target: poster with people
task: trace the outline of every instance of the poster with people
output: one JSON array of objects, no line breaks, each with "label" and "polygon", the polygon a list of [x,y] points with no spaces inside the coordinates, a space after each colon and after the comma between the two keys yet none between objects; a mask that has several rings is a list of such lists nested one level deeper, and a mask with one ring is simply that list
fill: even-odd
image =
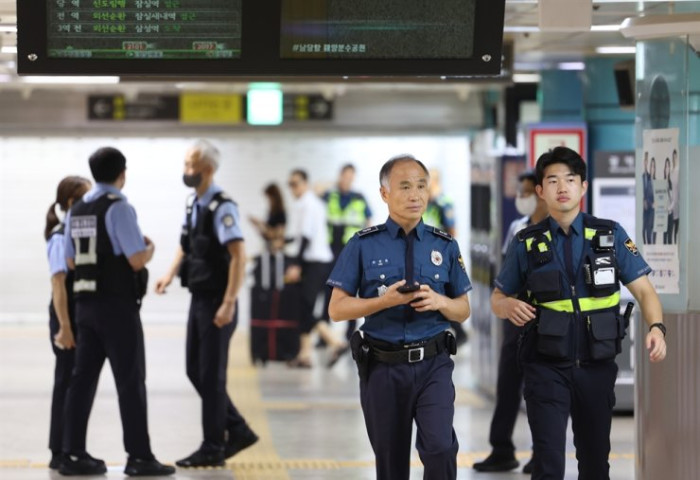
[{"label": "poster with people", "polygon": [[652,268],[650,279],[659,293],[676,294],[680,293],[679,280],[680,268],[678,242],[679,218],[679,171],[678,144],[679,132],[678,128],[643,130],[643,168],[641,172],[643,193],[642,198],[642,243],[644,257]]}]

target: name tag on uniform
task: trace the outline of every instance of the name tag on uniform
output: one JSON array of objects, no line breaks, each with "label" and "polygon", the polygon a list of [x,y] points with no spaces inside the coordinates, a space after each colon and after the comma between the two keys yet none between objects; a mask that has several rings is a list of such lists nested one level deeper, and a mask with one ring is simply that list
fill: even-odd
[{"label": "name tag on uniform", "polygon": [[71,238],[82,238],[95,237],[97,234],[97,217],[94,215],[90,215],[86,216],[79,216],[71,217]]}]

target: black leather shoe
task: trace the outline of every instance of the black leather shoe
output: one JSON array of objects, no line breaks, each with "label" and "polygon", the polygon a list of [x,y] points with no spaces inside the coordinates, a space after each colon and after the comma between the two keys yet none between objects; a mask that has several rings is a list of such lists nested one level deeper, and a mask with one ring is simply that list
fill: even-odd
[{"label": "black leather shoe", "polygon": [[154,458],[150,459],[142,459],[129,457],[124,472],[127,476],[165,476],[175,474],[175,468],[171,466],[162,464]]},{"label": "black leather shoe", "polygon": [[80,454],[63,454],[60,465],[58,470],[61,475],[96,475],[105,474],[107,470],[104,460],[94,458],[85,452]]},{"label": "black leather shoe", "polygon": [[523,471],[524,474],[531,474],[533,469],[533,462],[532,457],[524,466],[522,471]]},{"label": "black leather shoe", "polygon": [[248,429],[240,433],[229,433],[229,440],[226,442],[224,454],[225,458],[229,458],[246,448],[257,442],[259,438],[251,429]]},{"label": "black leather shoe", "polygon": [[225,465],[224,451],[207,451],[200,448],[189,456],[175,462],[178,467],[192,468],[193,467],[219,467]]},{"label": "black leather shoe", "polygon": [[61,453],[53,453],[50,461],[48,465],[49,469],[56,470],[58,470],[60,466],[63,456]]},{"label": "black leather shoe", "polygon": [[513,470],[519,466],[519,462],[512,456],[499,456],[492,453],[483,461],[474,463],[473,467],[476,471],[483,472],[496,472]]}]

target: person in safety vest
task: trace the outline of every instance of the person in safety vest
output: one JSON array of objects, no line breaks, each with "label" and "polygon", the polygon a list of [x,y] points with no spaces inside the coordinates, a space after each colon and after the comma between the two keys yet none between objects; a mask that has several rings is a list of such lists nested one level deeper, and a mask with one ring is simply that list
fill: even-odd
[{"label": "person in safety vest", "polygon": [[620,282],[626,286],[635,298],[649,327],[645,342],[651,362],[660,362],[666,357],[665,329],[661,304],[655,290],[647,276],[651,271],[632,240],[617,222],[596,218],[580,211],[580,202],[587,190],[586,165],[578,153],[566,147],[557,147],[539,157],[536,165],[537,193],[547,204],[550,217],[519,232],[511,243],[491,298],[492,309],[496,315],[524,328],[520,344],[520,360],[524,374],[524,393],[534,446],[532,479],[564,479],[567,421],[571,417],[578,460],[579,480],[609,480],[610,435],[612,411],[615,402],[614,387],[618,368],[614,361],[626,332],[633,304],[629,303],[623,315],[620,310]]},{"label": "person in safety vest", "polygon": [[[333,255],[333,266],[343,248],[355,233],[371,225],[372,212],[365,197],[361,193],[351,190],[355,178],[356,170],[353,164],[345,164],[341,169],[336,187],[326,192],[322,197],[327,206],[327,217],[329,236],[329,242]],[[357,321],[353,319],[347,322],[346,339],[349,340],[356,328]],[[332,366],[336,363],[340,356],[346,350],[333,352],[327,365]],[[328,320],[328,304],[330,300],[331,289],[327,289],[323,318]]]}]

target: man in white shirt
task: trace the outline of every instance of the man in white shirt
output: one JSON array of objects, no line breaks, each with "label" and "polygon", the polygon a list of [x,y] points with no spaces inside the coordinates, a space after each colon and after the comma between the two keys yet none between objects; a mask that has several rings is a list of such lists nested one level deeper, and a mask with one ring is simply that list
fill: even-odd
[{"label": "man in white shirt", "polygon": [[289,283],[301,282],[302,296],[300,318],[300,351],[296,359],[289,362],[291,367],[309,368],[311,364],[311,354],[312,348],[310,334],[315,327],[323,339],[330,348],[332,357],[348,349],[347,344],[337,339],[332,335],[328,325],[314,316],[314,309],[318,295],[322,292],[333,260],[333,255],[328,242],[326,207],[325,203],[313,193],[309,187],[307,174],[304,170],[296,169],[291,172],[288,185],[296,201],[292,204],[291,230],[294,240],[298,243],[299,249],[294,261],[288,268],[285,275],[285,281]]}]

